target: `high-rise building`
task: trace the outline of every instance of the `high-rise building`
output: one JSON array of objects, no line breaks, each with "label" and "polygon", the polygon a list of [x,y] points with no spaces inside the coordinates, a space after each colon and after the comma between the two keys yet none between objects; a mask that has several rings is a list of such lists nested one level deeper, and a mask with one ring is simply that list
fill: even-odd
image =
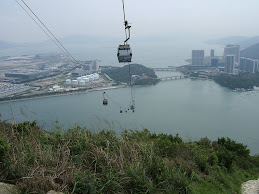
[{"label": "high-rise building", "polygon": [[215,57],[215,51],[216,50],[212,49],[210,51],[210,64],[208,65],[212,66],[215,65],[215,60],[213,60]]},{"label": "high-rise building", "polygon": [[226,45],[226,46],[224,49],[223,59],[225,63],[226,61],[226,56],[229,55],[234,55],[235,61],[235,65],[238,66],[240,62],[240,46],[238,45]]},{"label": "high-rise building", "polygon": [[220,59],[218,58],[214,58],[216,57],[212,58],[211,59],[211,66],[213,67],[217,67]]},{"label": "high-rise building", "polygon": [[210,51],[210,56],[212,59],[215,55],[215,51],[216,50],[212,49]]},{"label": "high-rise building", "polygon": [[240,60],[239,70],[247,72],[254,73],[259,71],[258,60],[254,60],[249,58],[241,57]]},{"label": "high-rise building", "polygon": [[255,60],[255,63],[254,72],[259,72],[259,61],[257,60]]},{"label": "high-rise building", "polygon": [[224,71],[227,73],[233,74],[234,70],[235,56],[233,55],[226,55],[225,58],[225,67]]},{"label": "high-rise building", "polygon": [[192,50],[192,65],[195,66],[200,66],[204,65],[204,50]]},{"label": "high-rise building", "polygon": [[245,70],[246,62],[246,58],[244,57],[240,57],[240,61],[239,70],[244,71]]},{"label": "high-rise building", "polygon": [[97,58],[96,60],[93,60],[92,63],[92,71],[98,72],[97,71],[99,70],[99,66]]},{"label": "high-rise building", "polygon": [[246,62],[245,69],[243,69],[247,72],[254,73],[255,72],[255,68],[256,62],[255,60],[249,59],[247,57]]}]

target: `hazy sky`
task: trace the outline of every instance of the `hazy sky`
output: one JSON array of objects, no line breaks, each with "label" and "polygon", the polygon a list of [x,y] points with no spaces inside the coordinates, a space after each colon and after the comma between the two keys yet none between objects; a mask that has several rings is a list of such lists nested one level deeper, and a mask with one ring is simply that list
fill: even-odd
[{"label": "hazy sky", "polygon": [[[132,37],[152,36],[193,37],[201,37],[210,38],[234,35],[249,36],[254,36],[258,35],[259,27],[257,23],[259,4],[259,0],[167,0],[125,0],[126,12],[126,16],[128,20],[132,25]],[[59,38],[77,34],[114,36],[119,37],[124,35],[123,26],[122,4],[121,0],[24,0],[51,30]],[[16,42],[29,42],[40,41],[48,39],[46,36],[18,5],[14,0],[0,0],[0,40],[6,40]]]}]

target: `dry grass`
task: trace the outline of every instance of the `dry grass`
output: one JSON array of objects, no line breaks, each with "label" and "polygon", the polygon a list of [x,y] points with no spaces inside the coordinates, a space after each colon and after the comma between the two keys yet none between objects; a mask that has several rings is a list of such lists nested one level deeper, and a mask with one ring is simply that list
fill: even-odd
[{"label": "dry grass", "polygon": [[[0,123],[0,136],[8,145],[8,149],[6,149],[3,160],[0,159],[0,168],[4,173],[0,174],[0,181],[8,182],[16,184],[25,193],[45,193],[50,190],[61,191],[67,193],[187,193],[195,191],[192,181],[199,182],[206,173],[200,169],[199,165],[203,165],[204,158],[208,158],[212,148],[207,149],[194,142],[183,142],[178,136],[158,135],[152,134],[146,130],[142,131],[125,131],[120,138],[112,131],[102,131],[98,133],[93,133],[83,128],[77,126],[65,132],[60,129],[50,133],[40,129],[35,123],[26,122],[22,124],[12,124]],[[216,172],[213,167],[208,167],[207,164],[203,166],[207,172]],[[222,184],[221,180],[219,176],[219,183]],[[193,177],[201,177],[194,180]],[[217,165],[217,169],[221,168]],[[214,181],[213,184],[218,183]]]}]

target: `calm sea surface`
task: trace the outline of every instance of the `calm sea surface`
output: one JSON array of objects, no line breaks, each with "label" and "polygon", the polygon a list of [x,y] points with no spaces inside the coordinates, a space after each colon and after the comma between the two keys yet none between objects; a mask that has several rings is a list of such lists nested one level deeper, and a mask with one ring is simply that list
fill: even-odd
[{"label": "calm sea surface", "polygon": [[[259,153],[259,91],[245,92],[233,92],[216,84],[215,82],[206,80],[183,79],[177,80],[162,82],[154,86],[139,87],[135,88],[135,93],[136,109],[135,113],[128,111],[126,114],[125,109],[129,107],[131,98],[130,92],[130,88],[126,88],[107,90],[106,92],[110,97],[108,106],[102,106],[102,91],[98,91],[81,94],[45,98],[22,101],[4,103],[0,103],[0,112],[2,115],[2,119],[15,119],[19,121],[30,120],[37,120],[46,130],[56,125],[55,121],[58,121],[58,125],[67,128],[76,124],[96,130],[111,128],[119,132],[122,128],[139,129],[146,128],[154,132],[168,133],[173,134],[179,133],[185,139],[197,140],[202,137],[207,137],[213,139],[220,137],[229,137],[245,144],[250,148],[253,154]],[[157,72],[158,76],[164,76],[176,73]],[[124,113],[120,115],[120,106]]]}]

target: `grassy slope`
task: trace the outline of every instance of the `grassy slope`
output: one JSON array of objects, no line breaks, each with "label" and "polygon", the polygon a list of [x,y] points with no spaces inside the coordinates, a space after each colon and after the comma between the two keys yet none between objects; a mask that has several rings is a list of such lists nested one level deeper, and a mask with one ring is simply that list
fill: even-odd
[{"label": "grassy slope", "polygon": [[249,150],[243,145],[229,139],[222,138],[212,142],[207,137],[195,142],[184,142],[178,135],[152,134],[148,130],[138,131],[124,131],[119,138],[113,131],[103,131],[96,134],[77,126],[65,132],[58,128],[52,133],[43,131],[33,123],[25,122],[25,123],[13,125],[2,123],[0,125],[0,181],[16,184],[26,193],[34,192],[43,193],[53,189],[69,193],[240,193],[240,183],[259,176],[259,156],[249,156]]}]

